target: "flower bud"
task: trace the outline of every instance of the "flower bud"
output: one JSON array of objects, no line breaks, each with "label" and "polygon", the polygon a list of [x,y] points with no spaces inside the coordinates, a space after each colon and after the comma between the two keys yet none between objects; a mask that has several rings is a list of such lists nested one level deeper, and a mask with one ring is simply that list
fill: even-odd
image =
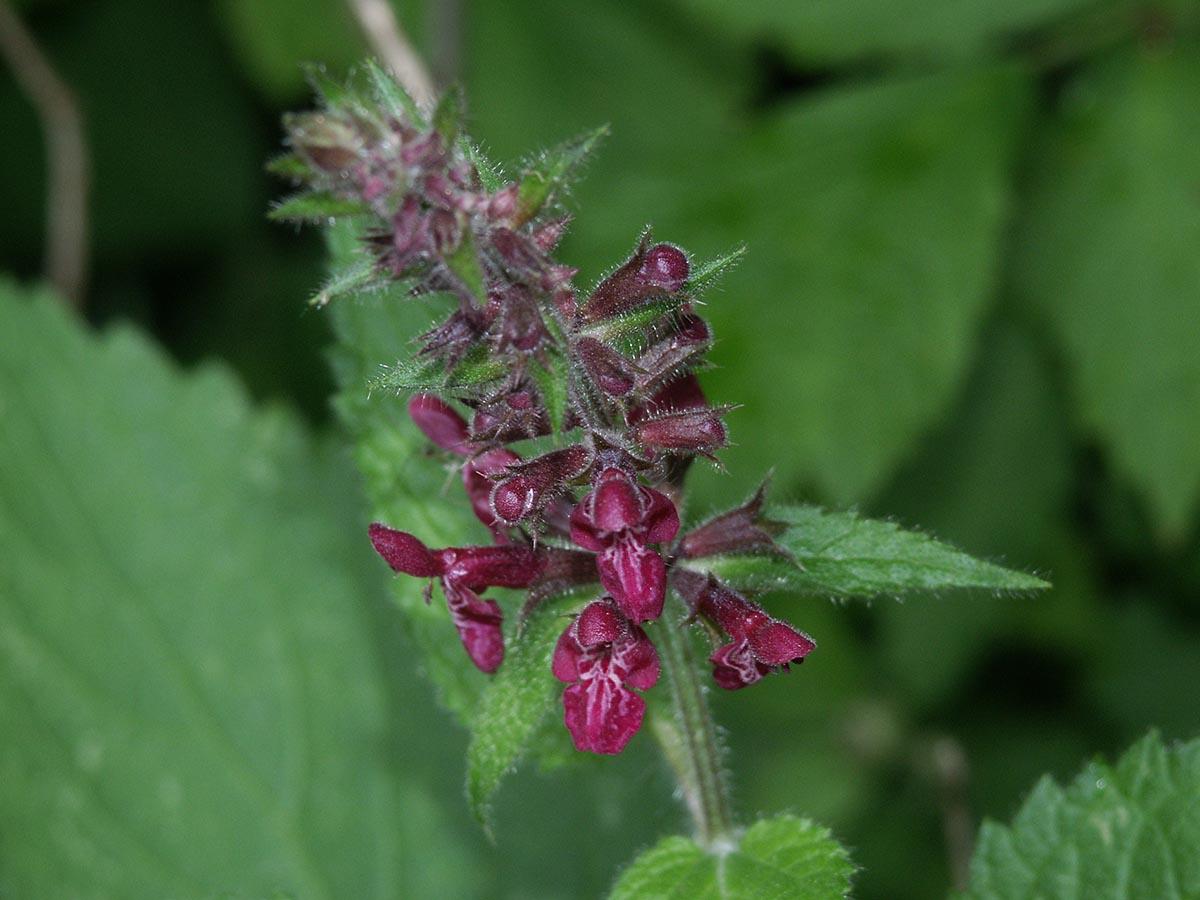
[{"label": "flower bud", "polygon": [[683,251],[669,244],[650,245],[647,236],[628,261],[601,282],[579,312],[584,323],[595,323],[630,311],[655,298],[678,292],[686,283],[689,272],[689,263]]},{"label": "flower bud", "polygon": [[418,394],[411,399],[408,405],[408,412],[413,421],[426,437],[438,447],[463,456],[469,455],[471,451],[467,423],[454,409],[440,399],[432,395]]},{"label": "flower bud", "polygon": [[727,445],[727,434],[720,417],[729,410],[725,408],[705,408],[663,414],[637,422],[630,429],[633,440],[647,449],[682,452],[710,453]]},{"label": "flower bud", "polygon": [[764,519],[761,514],[765,496],[765,487],[760,487],[753,497],[740,507],[718,516],[691,531],[682,538],[679,545],[680,555],[688,560],[728,553],[771,553],[784,556],[784,551],[775,543],[774,536],[782,526]]},{"label": "flower bud", "polygon": [[591,466],[592,453],[584,445],[573,445],[546,454],[529,461],[510,466],[508,470],[513,474],[497,483],[491,493],[491,507],[498,520],[505,524],[514,525],[539,511],[572,480],[582,475]]},{"label": "flower bud", "polygon": [[486,205],[486,216],[493,221],[508,221],[516,211],[517,205],[518,186],[514,183],[499,190],[488,198]]},{"label": "flower bud", "polygon": [[291,145],[303,159],[315,168],[327,174],[339,174],[360,161],[363,150],[362,137],[351,123],[325,113],[312,113],[288,116],[285,121]]},{"label": "flower bud", "polygon": [[621,354],[600,341],[589,337],[584,337],[577,340],[574,345],[575,354],[579,359],[591,380],[602,392],[614,397],[625,397],[632,391],[636,381],[637,367],[629,360]]}]

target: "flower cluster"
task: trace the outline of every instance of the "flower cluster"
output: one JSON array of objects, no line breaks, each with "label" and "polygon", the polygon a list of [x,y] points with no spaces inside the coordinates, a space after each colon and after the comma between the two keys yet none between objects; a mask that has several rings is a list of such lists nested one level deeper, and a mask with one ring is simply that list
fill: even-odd
[{"label": "flower cluster", "polygon": [[[782,553],[762,512],[762,492],[745,505],[682,534],[677,506],[688,465],[697,455],[711,458],[728,443],[723,407],[710,405],[696,376],[713,336],[696,309],[697,294],[722,263],[695,268],[684,250],[644,234],[629,257],[587,292],[577,291],[574,270],[553,255],[568,222],[555,203],[574,165],[592,143],[592,137],[553,150],[510,182],[499,178],[459,134],[452,94],[428,119],[384,94],[376,105],[326,96],[324,109],[288,120],[291,155],[281,167],[306,189],[292,208],[354,214],[363,218],[363,268],[349,282],[358,287],[401,282],[415,292],[448,295],[447,317],[420,336],[417,355],[393,369],[380,383],[414,394],[407,411],[431,443],[460,461],[467,501],[492,538],[488,545],[430,550],[418,537],[376,522],[369,529],[374,547],[395,572],[440,583],[454,625],[473,664],[490,674],[504,662],[503,614],[497,601],[482,596],[494,586],[528,590],[527,608],[567,590],[592,596],[573,617],[554,649],[551,671],[563,683],[564,720],[579,750],[620,753],[641,724],[646,704],[639,695],[658,681],[659,659],[645,624],[675,628],[702,621],[730,638],[710,655],[716,684],[739,689],[806,657],[815,644],[708,571],[704,560],[733,553]],[[677,617],[663,616],[669,589],[686,605]]]}]

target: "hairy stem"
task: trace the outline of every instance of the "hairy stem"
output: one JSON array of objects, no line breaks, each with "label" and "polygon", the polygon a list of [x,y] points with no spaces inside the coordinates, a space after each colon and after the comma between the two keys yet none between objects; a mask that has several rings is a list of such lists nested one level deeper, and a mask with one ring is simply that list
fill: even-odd
[{"label": "hairy stem", "polygon": [[654,725],[655,734],[672,769],[694,824],[697,842],[711,849],[729,841],[735,830],[731,812],[728,789],[721,766],[721,749],[686,627],[672,622],[664,615],[657,630],[660,660],[667,676],[674,714],[674,721],[659,718]]}]

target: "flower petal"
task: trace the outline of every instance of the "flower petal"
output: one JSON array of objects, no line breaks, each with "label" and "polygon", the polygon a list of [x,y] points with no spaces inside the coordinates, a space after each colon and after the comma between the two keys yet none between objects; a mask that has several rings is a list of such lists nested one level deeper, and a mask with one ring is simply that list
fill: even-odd
[{"label": "flower petal", "polygon": [[369,535],[373,546],[394,571],[422,578],[433,577],[443,574],[444,570],[436,554],[413,535],[393,529],[379,523],[372,523],[369,527]]},{"label": "flower petal", "polygon": [[657,552],[629,539],[620,539],[597,556],[597,563],[602,585],[612,596],[627,618],[636,623],[656,619],[662,612],[665,597],[666,577],[665,563]]},{"label": "flower petal", "polygon": [[571,734],[577,750],[605,754],[616,754],[621,752],[632,737],[640,729],[644,716],[645,704],[641,697],[607,677],[601,676],[566,688],[563,695],[564,722]]}]

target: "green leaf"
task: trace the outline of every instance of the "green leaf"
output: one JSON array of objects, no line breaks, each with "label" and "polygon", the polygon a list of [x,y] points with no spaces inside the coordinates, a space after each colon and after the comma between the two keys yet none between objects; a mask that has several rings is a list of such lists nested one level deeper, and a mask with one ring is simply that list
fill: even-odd
[{"label": "green leaf", "polygon": [[316,444],[289,413],[253,411],[244,392],[223,368],[207,367],[186,376],[129,328],[95,337],[84,332],[52,298],[21,299],[7,282],[0,287],[0,547],[0,871],[4,894],[22,897],[206,897],[224,894],[316,898],[472,895],[474,866],[415,777],[425,767],[411,741],[424,742],[420,694],[403,695],[384,678],[385,661],[396,650],[368,579],[372,558],[344,461]]},{"label": "green leaf", "polygon": [[1195,178],[1195,149],[1200,142],[1200,43],[1185,41],[1164,52],[1132,51],[1111,56],[1082,71],[1068,87],[1059,110],[1030,159],[1035,162],[1029,214],[1014,231],[1021,236],[1017,286],[1022,296],[1048,319],[1063,347],[1082,425],[1104,443],[1116,465],[1146,496],[1163,538],[1181,539],[1197,511],[1200,498],[1200,361],[1195,338],[1200,332],[1200,211],[1192,192],[1180,188]]},{"label": "green leaf", "polygon": [[783,3],[761,0],[732,4],[718,0],[683,0],[682,6],[709,26],[747,41],[769,35],[773,44],[782,46],[799,61],[811,67],[859,58],[883,58],[906,54],[926,61],[930,55],[965,59],[1004,46],[1000,40],[1047,23],[1054,23],[1071,13],[1097,6],[1121,7],[1118,3],[1097,4],[1084,0],[1014,0],[1004,3],[975,0],[816,0],[809,2]]},{"label": "green leaf", "polygon": [[515,227],[525,223],[537,216],[555,196],[565,188],[572,173],[591,153],[600,140],[608,134],[609,128],[605,125],[545,152],[533,163],[526,168],[519,182]]},{"label": "green leaf", "polygon": [[710,570],[734,585],[757,590],[784,589],[812,594],[867,597],[882,594],[901,594],[909,591],[966,588],[1021,591],[1046,588],[1051,585],[1037,577],[979,560],[921,533],[903,530],[893,522],[863,519],[854,512],[830,512],[814,506],[785,506],[768,509],[767,518],[787,524],[776,540],[795,562],[772,556],[732,556],[704,558],[689,562],[690,567]]},{"label": "green leaf", "polygon": [[1036,897],[1040,900],[1194,900],[1200,893],[1200,739],[1169,748],[1153,732],[1133,746],[1113,767],[1100,762],[1088,765],[1066,789],[1045,778],[1039,783],[1009,827],[985,821],[971,863],[969,888],[964,900],[1019,900]]},{"label": "green leaf", "polygon": [[786,816],[756,822],[735,845],[706,850],[687,838],[671,836],[640,856],[619,878],[608,900],[842,900],[848,896],[854,868],[844,848],[833,839],[828,830],[803,819]]},{"label": "green leaf", "polygon": [[[1018,634],[1028,640],[1030,619],[1048,627],[1047,606],[1062,610],[1072,622],[1073,644],[1081,639],[1079,625],[1066,610],[1070,575],[1054,552],[1061,545],[1062,513],[1070,505],[1072,450],[1065,406],[1053,372],[1033,339],[1007,323],[994,323],[981,337],[979,362],[948,420],[926,438],[920,453],[897,473],[891,485],[871,506],[959,542],[983,555],[1001,554],[1025,567],[1045,567],[1054,572],[1056,593],[1043,604],[1014,604],[1004,597],[977,596],[965,604],[946,604],[937,597],[914,597],[903,604],[883,604],[871,611],[879,626],[879,652],[891,671],[892,684],[903,686],[909,699],[934,704],[959,693],[987,648]],[[919,666],[911,666],[912,648],[923,641],[940,648]],[[1124,660],[1113,662],[1125,672]]]},{"label": "green leaf", "polygon": [[360,201],[336,196],[327,192],[313,191],[306,191],[287,198],[274,205],[268,214],[268,218],[277,221],[289,221],[313,223],[322,223],[331,218],[357,214],[366,211],[365,205]]},{"label": "green leaf", "polygon": [[473,814],[489,831],[491,826],[491,800],[505,775],[511,772],[520,760],[553,704],[557,682],[551,673],[551,656],[557,639],[568,623],[557,604],[545,603],[525,620],[521,635],[507,639],[505,660],[482,694],[472,725],[471,741],[467,753],[467,793]]},{"label": "green leaf", "polygon": [[[682,222],[701,222],[717,246],[745,240],[754,252],[754,264],[741,267],[724,292],[704,308],[717,338],[704,388],[714,400],[744,404],[729,422],[734,445],[720,455],[731,471],[775,471],[779,484],[814,483],[833,504],[853,505],[878,489],[919,438],[947,410],[967,373],[977,330],[992,299],[1010,195],[1010,166],[1026,108],[1027,76],[1008,68],[889,80],[825,93],[814,101],[793,104],[761,122],[723,157],[730,175],[707,192],[692,191],[676,214]],[[739,435],[771,435],[770,441],[742,439]],[[778,360],[776,365],[747,365],[758,359]]]}]

